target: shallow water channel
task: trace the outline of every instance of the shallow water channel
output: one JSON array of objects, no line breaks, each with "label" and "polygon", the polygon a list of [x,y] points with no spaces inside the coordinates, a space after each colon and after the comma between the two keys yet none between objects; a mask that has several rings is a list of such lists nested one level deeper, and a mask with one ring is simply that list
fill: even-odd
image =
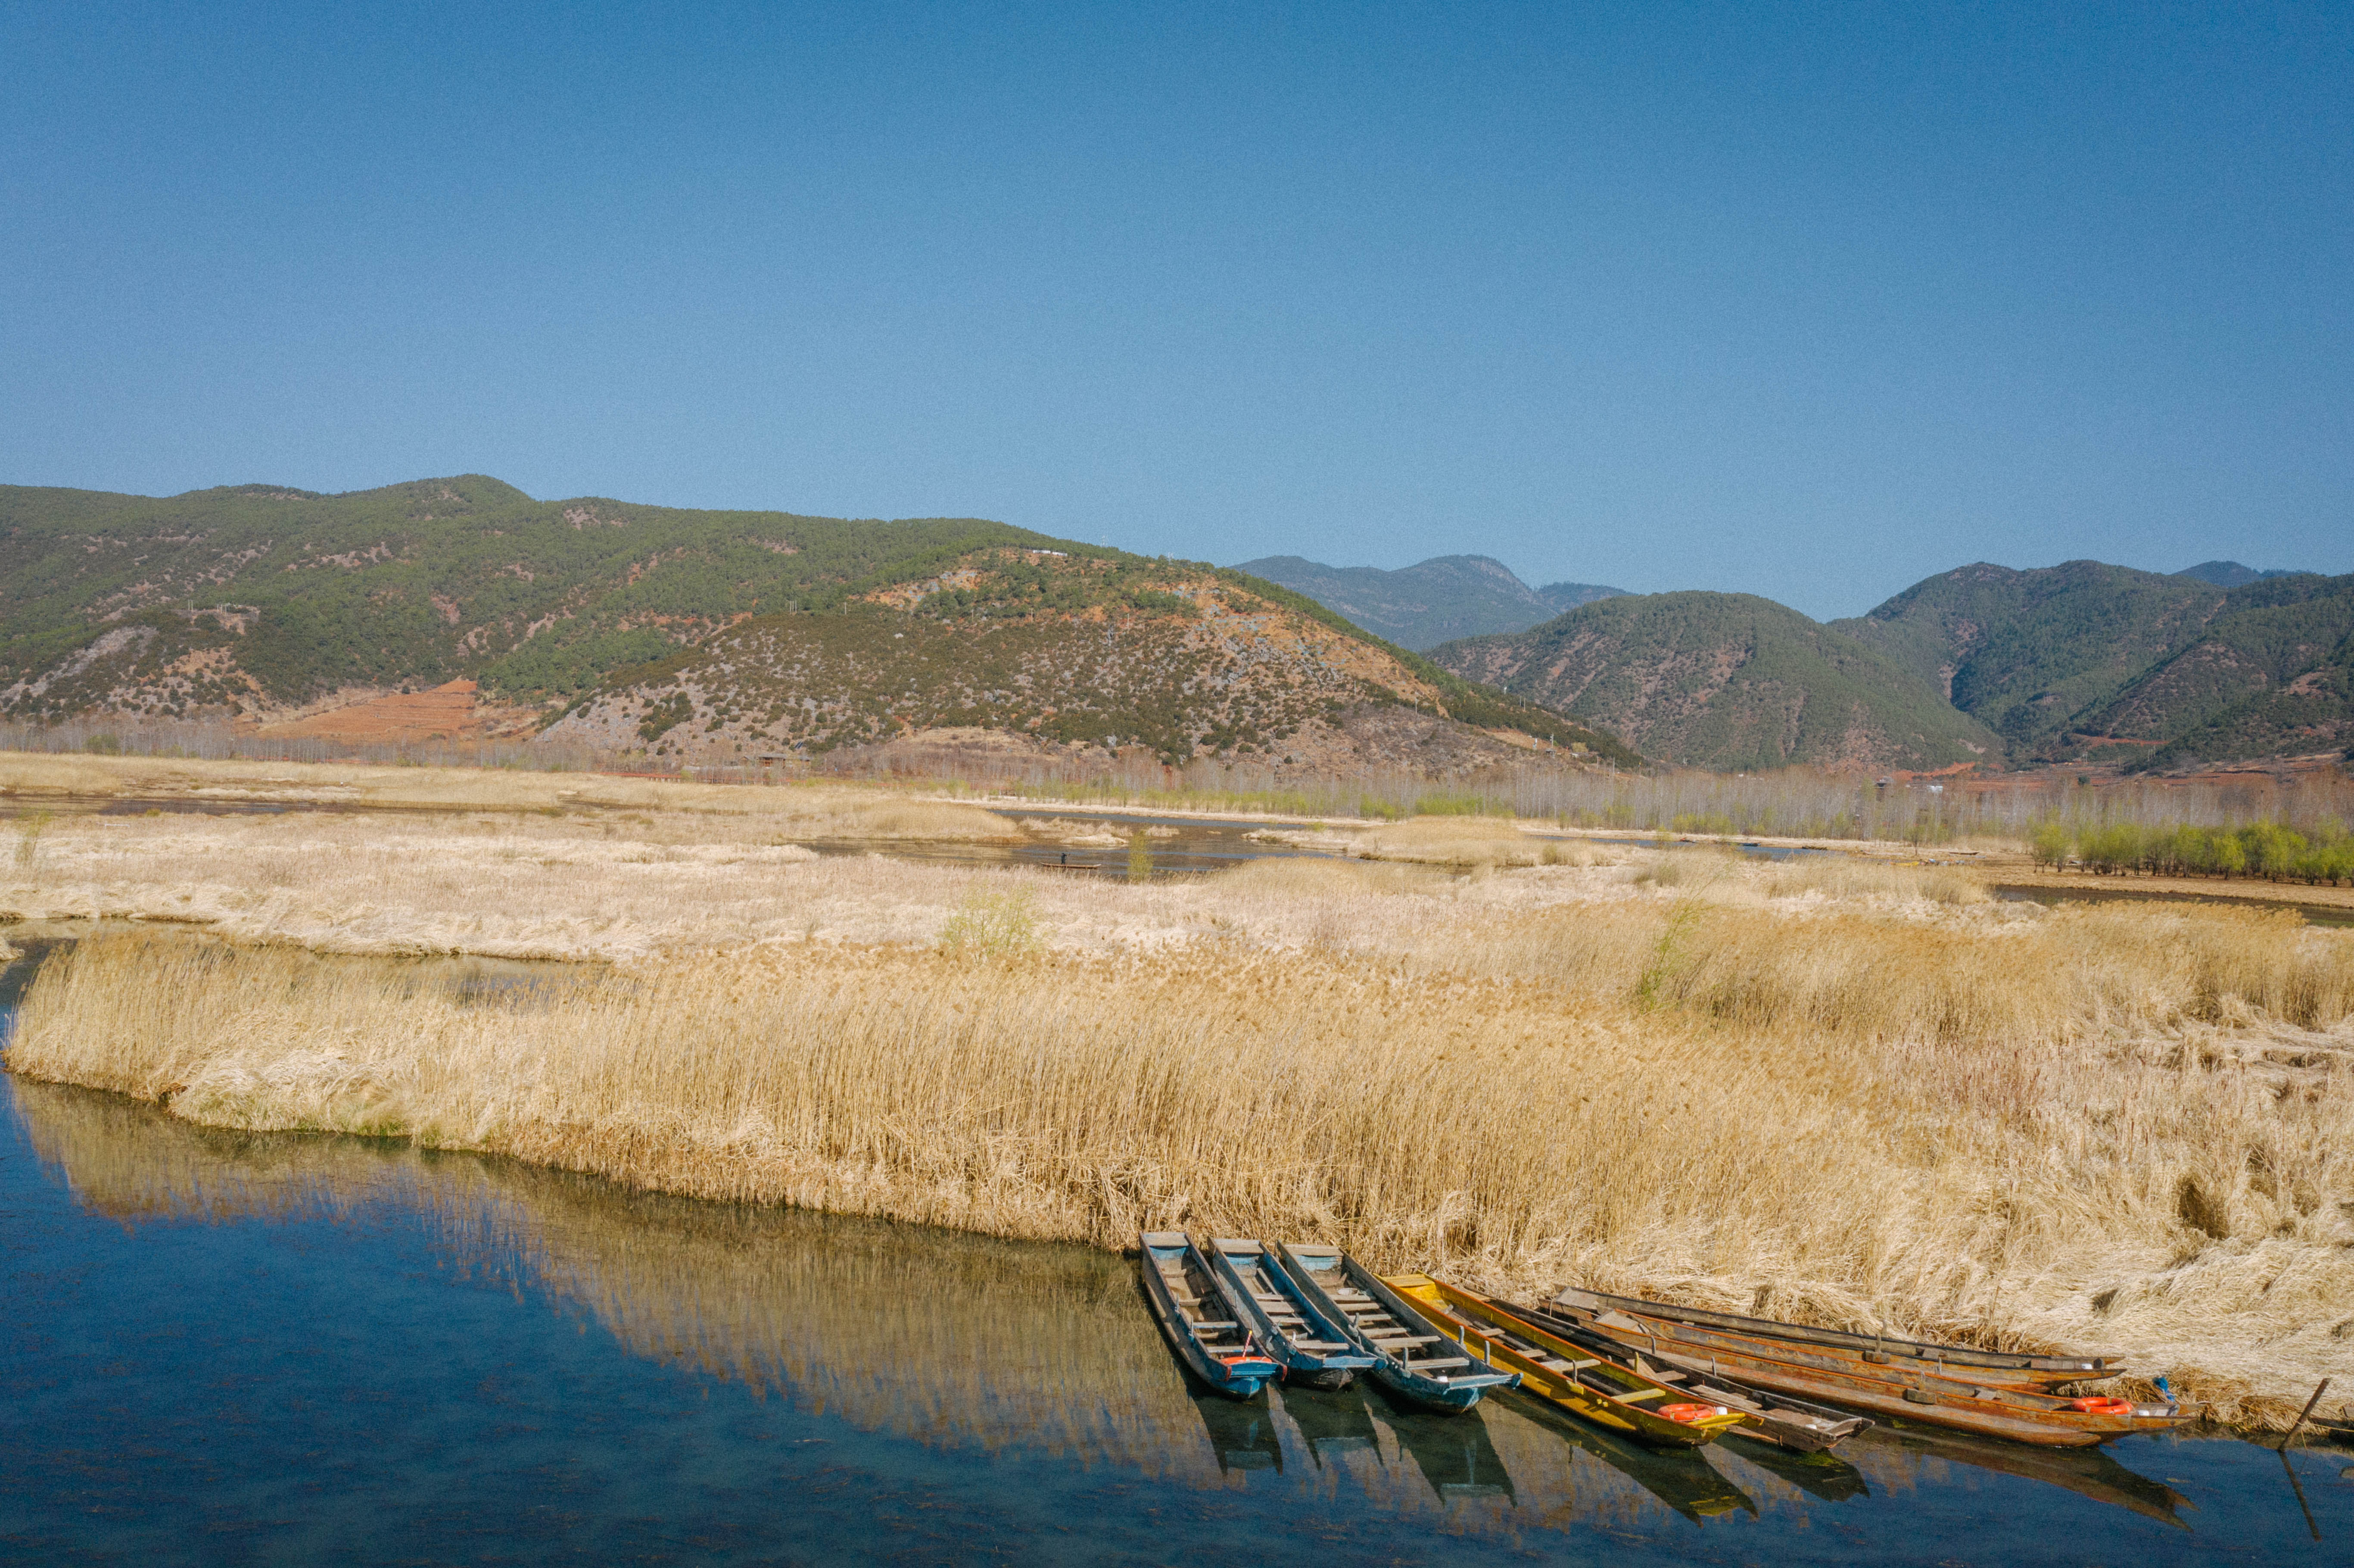
[{"label": "shallow water channel", "polygon": [[100,1563],[822,1562],[1796,1563],[2344,1562],[2354,1550],[2354,1448],[2147,1437],[2067,1456],[1882,1429],[1816,1463],[1736,1442],[1679,1456],[1644,1452],[1512,1396],[1450,1420],[1395,1410],[1376,1391],[1278,1393],[1243,1406],[1193,1391],[1147,1319],[1130,1262],[1085,1249],[630,1192],[600,1181],[376,1139],[203,1130],[119,1096],[0,1078],[0,1219],[10,1323],[0,1348],[6,1459],[0,1467],[0,1561]]}]

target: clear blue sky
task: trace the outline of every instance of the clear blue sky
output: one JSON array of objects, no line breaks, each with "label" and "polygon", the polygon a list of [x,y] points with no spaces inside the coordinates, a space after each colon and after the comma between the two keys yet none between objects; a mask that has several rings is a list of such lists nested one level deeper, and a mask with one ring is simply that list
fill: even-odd
[{"label": "clear blue sky", "polygon": [[534,493],[867,516],[978,514],[1135,549],[1230,562],[1271,552],[1390,567],[1458,550],[1495,555],[1531,578],[1756,590],[1820,616],[1856,613],[1934,570],[1979,558],[2029,567],[2086,556],[2169,571],[2209,557],[2354,571],[2354,6],[1328,7],[95,5],[0,5],[0,481],[159,493],[262,479],[330,491],[478,470]]}]

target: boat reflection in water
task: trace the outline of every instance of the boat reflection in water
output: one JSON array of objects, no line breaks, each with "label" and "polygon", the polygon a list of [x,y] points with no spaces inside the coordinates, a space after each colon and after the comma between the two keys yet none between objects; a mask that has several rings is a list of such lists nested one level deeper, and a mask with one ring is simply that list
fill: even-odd
[{"label": "boat reflection in water", "polygon": [[1740,1510],[1753,1516],[1758,1512],[1756,1502],[1716,1468],[1699,1448],[1655,1449],[1578,1420],[1564,1413],[1523,1404],[1533,1420],[1585,1456],[1628,1479],[1678,1514],[1695,1522]]},{"label": "boat reflection in water", "polygon": [[2173,1488],[2129,1470],[2105,1448],[2039,1449],[1940,1429],[1882,1425],[1850,1445],[1852,1458],[1867,1465],[1893,1454],[1903,1455],[1914,1469],[1924,1457],[2045,1483],[2185,1531],[2191,1527],[2176,1510],[2196,1506]]},{"label": "boat reflection in water", "polygon": [[1344,1389],[1334,1391],[1286,1388],[1279,1396],[1283,1412],[1294,1424],[1314,1464],[1320,1468],[1339,1467],[1351,1457],[1377,1452],[1380,1442],[1367,1404],[1363,1379]]},{"label": "boat reflection in water", "polygon": [[1222,1475],[1264,1469],[1279,1474],[1283,1467],[1282,1444],[1277,1430],[1274,1407],[1266,1398],[1240,1402],[1214,1393],[1192,1392],[1191,1399],[1208,1434],[1211,1447]]},{"label": "boat reflection in water", "polygon": [[1385,1414],[1400,1447],[1410,1456],[1424,1478],[1442,1501],[1468,1499],[1501,1499],[1507,1505],[1518,1500],[1510,1473],[1498,1453],[1479,1406],[1455,1415],[1442,1415],[1386,1403]]},{"label": "boat reflection in water", "polygon": [[[1246,1404],[1196,1394],[1140,1302],[1134,1262],[1075,1245],[1021,1244],[908,1225],[631,1192],[603,1181],[494,1159],[418,1150],[388,1140],[204,1130],[120,1097],[17,1080],[8,1086],[33,1150],[84,1209],[124,1222],[387,1221],[420,1227],[452,1274],[509,1285],[526,1300],[596,1322],[630,1353],[743,1386],[756,1395],[935,1448],[1002,1452],[1202,1489],[1277,1487],[1507,1541],[1573,1526],[1648,1531],[1761,1511],[1759,1503],[1699,1451],[1659,1452],[1621,1440],[1531,1401],[1502,1397],[1452,1419],[1394,1409],[1363,1391],[1275,1390]],[[2097,1451],[2038,1451],[1951,1435],[1880,1429],[1849,1444],[1827,1465],[1736,1442],[1725,1465],[1771,1493],[1768,1512],[1873,1506],[1875,1495],[1937,1483],[1953,1464],[2028,1478],[2179,1527],[2183,1497]]]},{"label": "boat reflection in water", "polygon": [[1826,1502],[1840,1502],[1871,1494],[1866,1478],[1852,1465],[1830,1452],[1799,1454],[1775,1444],[1735,1434],[1719,1439],[1728,1451],[1805,1492]]}]

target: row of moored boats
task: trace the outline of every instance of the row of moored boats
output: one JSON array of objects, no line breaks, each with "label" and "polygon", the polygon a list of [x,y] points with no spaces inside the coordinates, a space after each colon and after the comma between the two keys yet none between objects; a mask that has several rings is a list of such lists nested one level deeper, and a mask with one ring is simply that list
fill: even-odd
[{"label": "row of moored boats", "polygon": [[1516,1390],[1656,1446],[1699,1446],[1730,1432],[1804,1452],[1824,1452],[1881,1416],[2049,1446],[2084,1446],[2130,1433],[2168,1429],[2189,1419],[2179,1407],[2060,1390],[2119,1376],[2125,1366],[2116,1357],[2038,1357],[1848,1333],[1572,1289],[1542,1307],[1502,1301],[1424,1274],[1377,1275],[1336,1247],[1143,1233],[1144,1290],[1180,1359],[1214,1391],[1242,1400],[1257,1396],[1270,1381],[1339,1389],[1363,1372],[1405,1403],[1441,1413],[1467,1411],[1490,1391]]}]

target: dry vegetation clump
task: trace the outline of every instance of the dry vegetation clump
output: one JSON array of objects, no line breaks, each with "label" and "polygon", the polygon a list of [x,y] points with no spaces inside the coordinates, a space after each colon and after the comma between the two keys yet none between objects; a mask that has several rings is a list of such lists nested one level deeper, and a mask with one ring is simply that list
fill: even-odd
[{"label": "dry vegetation clump", "polygon": [[1365,829],[1331,826],[1267,828],[1251,833],[1253,838],[1316,852],[1373,860],[1450,867],[1522,867],[1542,865],[1586,866],[1620,863],[1626,857],[1611,848],[1565,835],[1532,833],[1510,819],[1453,815],[1428,815]]},{"label": "dry vegetation clump", "polygon": [[1846,854],[1821,854],[1776,860],[1746,856],[1731,848],[1696,847],[1637,853],[1633,879],[1639,886],[1682,890],[1721,902],[1753,902],[1779,899],[1815,899],[1903,906],[1922,902],[1953,906],[1987,904],[1991,899],[1984,885],[1966,872],[1950,867],[1899,863]]},{"label": "dry vegetation clump", "polygon": [[1532,865],[1539,863],[1546,844],[1525,833],[1511,820],[1462,816],[1430,816],[1367,830],[1357,836],[1352,852],[1365,858],[1437,864]]},{"label": "dry vegetation clump", "polygon": [[165,1100],[175,1115],[223,1127],[340,1129],[475,1148],[664,1189],[1117,1245],[1142,1225],[1336,1239],[1383,1263],[1438,1266],[1523,1290],[1571,1282],[1985,1341],[2120,1346],[2230,1414],[2263,1417],[2354,1350],[2354,944],[2274,919],[2195,909],[2079,911],[2028,922],[1929,924],[1862,910],[1808,916],[1672,898],[1521,911],[1435,898],[1420,868],[1288,865],[1256,868],[1257,897],[1368,874],[1398,881],[1347,885],[1366,927],[1437,916],[1382,950],[1267,945],[1239,934],[1169,948],[1043,954],[1027,942],[917,948],[807,944],[649,961],[599,982],[469,998],[402,964],[325,962],[294,951],[131,938],[92,941],[45,970],[27,1000],[11,1069]]},{"label": "dry vegetation clump", "polygon": [[1802,897],[1814,893],[1837,900],[1875,896],[1902,900],[1923,898],[1946,905],[1985,904],[1990,898],[1983,885],[1960,870],[1945,867],[1912,867],[1844,855],[1819,855],[1776,861],[1762,877],[1762,890],[1766,897]]}]

